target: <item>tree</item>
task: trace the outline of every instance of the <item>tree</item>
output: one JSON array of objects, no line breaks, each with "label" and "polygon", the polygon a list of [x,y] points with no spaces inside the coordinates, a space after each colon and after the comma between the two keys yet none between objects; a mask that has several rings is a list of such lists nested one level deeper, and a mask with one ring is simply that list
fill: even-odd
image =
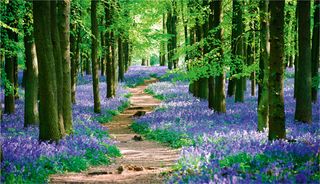
[{"label": "tree", "polygon": [[68,133],[72,132],[72,112],[71,89],[71,74],[70,47],[70,0],[64,0],[62,1],[58,1],[58,24],[60,40],[61,54],[62,58],[63,78],[63,85],[62,89],[63,103],[63,120],[66,133]]},{"label": "tree", "polygon": [[[234,27],[233,26],[232,35],[233,33],[232,44],[233,46],[232,53],[234,56],[234,60],[236,64],[236,71],[235,69],[236,74],[241,74],[242,72],[243,62],[242,62],[244,54],[244,50],[243,33],[243,26],[244,28],[242,17],[242,10],[241,6],[242,4],[240,0],[233,0],[233,16],[232,23]],[[244,84],[243,82],[244,78],[242,77],[238,77],[235,81],[236,88],[235,95],[235,102],[243,102],[244,100]]]},{"label": "tree", "polygon": [[33,1],[34,32],[39,69],[39,96],[40,100],[39,105],[39,118],[40,122],[39,135],[39,139],[43,141],[49,140],[50,141],[58,141],[62,137],[60,131],[59,126],[57,98],[57,94],[55,64],[51,35],[50,23],[51,23],[50,12],[50,1]]},{"label": "tree", "polygon": [[93,84],[94,104],[94,112],[96,113],[100,113],[101,111],[100,105],[99,86],[98,64],[97,58],[98,44],[98,38],[99,36],[97,18],[97,5],[98,1],[94,0],[92,1],[91,2],[91,21],[92,41],[91,53],[92,67],[92,72]]},{"label": "tree", "polygon": [[[215,105],[215,80],[213,75],[209,75],[208,82],[208,106],[210,109],[214,109]],[[210,9],[209,18],[209,29],[213,29],[215,28],[214,21],[214,8],[215,10],[216,6],[214,2],[216,1],[210,1],[209,5]],[[210,33],[210,38],[213,37],[213,33]],[[212,63],[212,59],[210,59],[209,62],[210,65]],[[215,43],[211,41],[210,43],[212,44]],[[219,20],[220,22],[220,19]]]},{"label": "tree", "polygon": [[299,0],[297,4],[299,20],[298,25],[298,33],[299,55],[297,79],[297,94],[296,99],[296,103],[295,120],[310,123],[312,122],[312,113],[311,90],[311,55],[310,34],[311,36],[310,29],[310,5],[311,7],[310,1],[305,1]]},{"label": "tree", "polygon": [[[10,114],[15,112],[15,98],[14,87],[15,89],[14,80],[14,66],[17,59],[16,53],[12,53],[12,55],[7,54],[6,56],[5,54],[5,71],[7,82],[7,83],[5,86],[5,97],[4,101],[5,103],[4,109],[4,113]],[[8,39],[12,41],[16,39],[14,38],[18,35],[11,30],[8,30]]]},{"label": "tree", "polygon": [[269,77],[269,131],[268,136],[269,140],[279,139],[283,139],[286,137],[285,128],[284,98],[283,93],[284,58],[284,8],[285,0],[280,0],[278,1],[270,1],[269,6],[271,14],[270,29],[270,53],[269,66],[270,68]]},{"label": "tree", "polygon": [[56,81],[55,79],[57,90],[56,89],[57,94],[58,114],[58,118],[59,128],[62,135],[64,136],[65,132],[63,120],[63,109],[62,107],[64,102],[63,101],[63,96],[62,90],[59,89],[63,86],[63,79],[62,60],[60,44],[60,40],[59,33],[57,25],[57,4],[56,0],[52,0],[50,6],[50,16],[51,22],[50,20],[51,30],[51,35],[53,51],[55,64],[54,63],[56,75]]},{"label": "tree", "polygon": [[222,36],[223,32],[222,28],[220,24],[222,21],[222,0],[218,0],[213,2],[214,13],[214,17],[213,22],[214,28],[218,28],[218,29],[215,33],[215,40],[219,43],[214,47],[218,47],[219,57],[220,58],[218,62],[219,62],[220,71],[221,71],[215,79],[215,85],[214,106],[214,110],[217,112],[221,113],[225,113],[226,112],[225,93],[225,75],[222,62],[223,54],[222,44],[223,40]]},{"label": "tree", "polygon": [[124,81],[124,65],[123,50],[123,45],[122,36],[124,35],[119,35],[118,42],[118,67],[119,65],[118,69],[119,75],[118,80],[120,81]]},{"label": "tree", "polygon": [[260,51],[259,72],[259,82],[258,95],[259,93],[258,102],[258,131],[263,131],[263,129],[267,127],[268,121],[268,113],[269,111],[268,106],[269,108],[268,101],[268,84],[269,70],[268,72],[269,60],[270,47],[269,38],[269,26],[268,11],[268,7],[269,1],[267,0],[264,0],[260,1],[260,30],[261,28],[260,36]]},{"label": "tree", "polygon": [[105,44],[106,44],[106,58],[107,63],[106,70],[106,75],[107,81],[106,79],[107,85],[107,98],[111,98],[115,96],[115,72],[114,53],[114,34],[112,29],[111,28],[112,23],[113,19],[112,12],[113,14],[113,8],[111,3],[110,1],[105,3],[105,10],[106,28],[107,30],[105,38],[106,38]]},{"label": "tree", "polygon": [[[319,60],[320,40],[320,0],[315,0],[314,3],[315,10],[314,11],[314,22],[312,40],[312,79],[314,79],[317,77],[318,77]],[[317,92],[319,84],[319,81],[315,80],[315,84],[312,85],[312,100],[315,104],[317,101]]]},{"label": "tree", "polygon": [[[4,106],[4,113],[10,114],[14,113],[15,109],[15,105],[16,83],[16,73],[15,69],[17,66],[17,53],[15,47],[15,45],[18,40],[18,34],[11,29],[6,29],[6,33],[8,41],[12,44],[7,44],[6,47],[7,51],[8,50],[12,52],[5,54],[5,69],[4,69],[6,77],[5,93]],[[17,7],[17,6],[16,2],[13,2],[9,3],[7,8],[7,12],[15,12]],[[17,28],[17,22],[12,18],[11,18],[5,23],[12,28]]]},{"label": "tree", "polygon": [[[160,43],[160,66],[165,66],[166,61],[166,57],[164,56],[166,56],[165,52],[166,46],[165,48],[165,43],[166,42],[162,41]],[[165,14],[163,14],[162,19],[162,33],[164,36],[166,28]]]},{"label": "tree", "polygon": [[27,12],[24,19],[24,40],[26,64],[25,77],[25,95],[24,118],[24,126],[27,127],[27,126],[39,123],[38,102],[38,63],[37,59],[33,33],[32,26],[32,21],[31,17],[32,13],[32,4],[27,2],[26,5]]}]

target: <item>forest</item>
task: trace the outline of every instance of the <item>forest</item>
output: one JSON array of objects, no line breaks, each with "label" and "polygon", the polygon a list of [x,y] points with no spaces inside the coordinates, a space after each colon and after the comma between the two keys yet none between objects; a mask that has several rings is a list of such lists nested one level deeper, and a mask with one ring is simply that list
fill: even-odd
[{"label": "forest", "polygon": [[29,0],[0,0],[0,131],[1,183],[135,183],[139,184],[156,183],[211,183],[298,183],[320,183],[320,102],[319,98],[320,0]]}]

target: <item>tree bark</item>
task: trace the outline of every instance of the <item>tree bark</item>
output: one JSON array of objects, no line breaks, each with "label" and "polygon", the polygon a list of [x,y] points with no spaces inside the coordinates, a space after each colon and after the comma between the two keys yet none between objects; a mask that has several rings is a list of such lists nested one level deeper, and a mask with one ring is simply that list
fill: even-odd
[{"label": "tree bark", "polygon": [[35,44],[33,38],[33,33],[28,33],[27,28],[25,30],[24,40],[25,52],[26,61],[25,84],[25,96],[24,117],[24,127],[28,127],[30,125],[34,125],[39,123],[38,102],[38,63],[36,55],[36,51]]},{"label": "tree bark", "polygon": [[72,125],[72,111],[71,88],[71,71],[70,48],[70,0],[64,0],[58,2],[58,26],[59,30],[60,42],[62,60],[63,82],[62,92],[63,100],[63,107],[62,105],[63,113],[63,120],[66,133],[71,133],[73,128]]},{"label": "tree bark", "polygon": [[[100,40],[101,40],[100,42],[102,50],[102,54],[100,58],[100,64],[101,76],[104,76],[105,74],[106,56],[105,58],[106,54],[104,53],[105,51],[105,44],[104,33],[102,32],[100,32]],[[102,22],[101,24],[103,25],[103,20],[100,22]]]},{"label": "tree bark", "polygon": [[[7,80],[10,84],[5,86],[5,90],[4,109],[4,113],[9,114],[11,114],[15,112],[15,92],[14,87],[15,89],[14,80],[15,80],[14,73],[14,68],[15,60],[17,60],[17,57],[15,53],[12,57],[8,54],[6,54],[5,57],[5,72]],[[13,31],[9,30],[8,31],[8,37],[10,41],[14,41],[17,36]]]},{"label": "tree bark", "polygon": [[[234,27],[232,34],[234,34],[234,36],[232,40],[232,44],[234,44],[232,51],[233,55],[234,55],[234,59],[238,60],[236,63],[236,72],[237,74],[242,73],[242,69],[243,62],[242,62],[244,54],[244,50],[243,35],[242,36],[243,30],[243,22],[241,5],[241,1],[239,0],[233,0],[233,18],[232,20]],[[235,92],[235,102],[244,102],[244,88],[243,77],[240,77],[235,80],[236,89]]]},{"label": "tree bark", "polygon": [[214,47],[218,47],[219,51],[219,55],[221,59],[219,61],[219,65],[221,73],[219,73],[217,77],[215,79],[215,87],[214,106],[214,110],[219,113],[224,113],[226,112],[225,91],[225,75],[223,67],[224,67],[222,62],[223,54],[222,44],[223,40],[223,31],[220,25],[221,24],[223,15],[222,10],[222,0],[218,0],[213,2],[214,14],[213,25],[214,23],[214,28],[218,28],[218,29],[215,34],[215,40],[220,41],[220,46],[219,44]]},{"label": "tree bark", "polygon": [[98,1],[94,0],[92,1],[91,2],[91,21],[92,41],[91,53],[92,67],[92,72],[93,86],[94,106],[94,112],[96,113],[100,113],[101,111],[100,103],[99,84],[98,65],[98,60],[97,62],[98,56],[97,58],[98,46],[98,42],[99,34],[98,30],[97,13],[97,7]]},{"label": "tree bark", "polygon": [[63,77],[62,58],[60,44],[60,40],[59,33],[57,25],[57,4],[56,0],[52,0],[50,6],[50,13],[51,23],[50,21],[51,29],[51,35],[53,51],[55,64],[54,63],[56,75],[57,98],[58,110],[58,118],[59,128],[62,136],[66,135],[65,134],[64,124],[63,119],[63,95],[62,90],[59,89],[64,86],[63,85]]},{"label": "tree bark", "polygon": [[[76,39],[76,35],[70,33],[70,51],[72,55],[71,56],[71,61],[70,65],[71,69],[70,68],[71,76],[71,100],[74,105],[76,103],[76,99],[75,95],[76,91],[76,64],[77,60],[75,55],[76,51],[76,44],[77,40]],[[75,24],[71,24],[71,30],[75,30],[74,31],[77,29]]]},{"label": "tree bark", "polygon": [[[312,79],[316,78],[318,75],[319,62],[320,42],[320,0],[315,0],[314,3],[315,10],[314,13],[314,24],[313,28],[312,45]],[[319,81],[315,83],[317,84],[313,84],[312,91],[312,99],[313,103],[317,103],[317,98],[318,91]]]},{"label": "tree bark", "polygon": [[305,1],[299,0],[297,5],[298,11],[299,20],[298,25],[298,35],[299,55],[297,79],[298,79],[297,84],[297,91],[296,102],[295,120],[310,123],[312,122],[312,113],[311,90],[311,55],[310,34],[311,36],[310,27],[310,8],[311,4],[310,1]]},{"label": "tree bark", "polygon": [[269,0],[262,0],[259,5],[260,9],[260,26],[261,30],[260,35],[260,51],[259,74],[259,88],[258,88],[260,96],[258,98],[258,131],[263,131],[265,127],[266,128],[267,128],[268,122],[269,107],[268,98],[268,88],[269,68],[268,70],[269,62],[270,45],[269,40],[269,23],[268,12],[269,12],[268,8]]},{"label": "tree bark", "polygon": [[122,82],[123,80],[124,82],[124,65],[123,50],[123,42],[121,37],[123,36],[121,34],[118,39],[118,69],[119,75],[118,80]]},{"label": "tree bark", "polygon": [[283,139],[286,137],[285,126],[284,100],[283,91],[284,61],[284,10],[285,0],[277,1],[270,1],[269,6],[271,14],[270,29],[270,60],[269,66],[270,68],[269,77],[269,131],[268,136],[269,140],[279,139]]},{"label": "tree bark", "polygon": [[39,69],[39,94],[40,92],[39,115],[40,124],[39,133],[39,139],[43,141],[58,141],[62,136],[59,127],[57,96],[56,76],[55,67],[55,63],[52,43],[50,25],[51,21],[50,10],[50,1],[33,1],[34,32],[35,36],[36,49],[38,61]]},{"label": "tree bark", "polygon": [[[113,35],[112,30],[108,30],[108,32],[106,32],[106,37],[105,35],[106,41],[105,40],[106,48],[106,64],[107,62],[106,69],[106,75],[107,81],[106,79],[107,85],[107,98],[111,98],[114,97],[113,91],[114,91],[113,87],[114,88],[113,64],[113,56],[112,52],[113,48]],[[109,29],[111,25],[112,21],[112,9],[111,2],[107,2],[105,5],[106,28]]]}]

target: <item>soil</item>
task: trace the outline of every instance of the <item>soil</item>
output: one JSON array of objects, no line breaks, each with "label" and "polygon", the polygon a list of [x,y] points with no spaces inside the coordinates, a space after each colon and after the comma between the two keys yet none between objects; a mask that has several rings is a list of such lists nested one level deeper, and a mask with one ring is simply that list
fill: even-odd
[{"label": "soil", "polygon": [[106,166],[93,167],[84,172],[78,173],[71,173],[52,175],[50,178],[50,183],[60,184],[63,183],[112,183],[149,184],[164,183],[166,176],[162,173],[167,173],[171,171],[171,166],[173,166],[179,157],[179,150],[170,148],[164,145],[154,142],[146,140],[140,135],[133,132],[130,128],[134,117],[142,116],[153,111],[154,108],[160,104],[160,101],[145,93],[144,91],[148,84],[156,82],[156,79],[152,79],[146,80],[144,84],[133,88],[129,88],[129,90],[132,94],[130,101],[131,105],[122,113],[114,117],[112,121],[104,125],[108,127],[111,137],[117,142],[116,144],[122,153],[122,157],[115,159],[113,164]]}]

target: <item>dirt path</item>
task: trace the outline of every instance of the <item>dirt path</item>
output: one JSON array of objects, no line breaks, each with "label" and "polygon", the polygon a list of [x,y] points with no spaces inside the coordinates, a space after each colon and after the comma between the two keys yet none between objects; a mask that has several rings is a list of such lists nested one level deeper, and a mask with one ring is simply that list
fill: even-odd
[{"label": "dirt path", "polygon": [[[134,88],[130,88],[130,92],[132,93],[132,97],[130,98],[131,106],[122,113],[114,117],[112,121],[106,124],[112,137],[119,143],[115,144],[118,146],[123,156],[116,159],[115,163],[109,166],[103,166],[90,168],[88,171],[80,173],[70,173],[62,175],[54,175],[50,177],[50,183],[126,183],[130,184],[163,183],[164,181],[163,172],[168,171],[178,158],[179,155],[178,150],[174,150],[155,142],[144,140],[139,140],[139,136],[132,131],[129,127],[133,120],[132,119],[133,116],[143,115],[152,111],[154,107],[160,104],[160,101],[145,93],[144,90],[150,83],[156,82],[156,79],[145,80],[145,84]],[[132,139],[136,136],[136,140]]]}]

